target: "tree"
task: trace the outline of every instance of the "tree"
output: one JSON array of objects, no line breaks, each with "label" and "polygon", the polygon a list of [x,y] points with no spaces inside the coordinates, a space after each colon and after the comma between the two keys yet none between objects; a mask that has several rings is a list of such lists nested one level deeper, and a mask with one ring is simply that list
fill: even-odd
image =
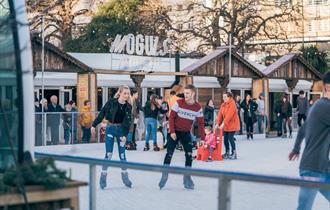
[{"label": "tree", "polygon": [[70,39],[72,34],[72,29],[74,25],[74,20],[76,16],[84,14],[87,15],[91,15],[91,11],[86,9],[82,10],[76,10],[75,7],[79,2],[81,0],[56,0],[58,1],[50,0],[38,0],[40,1],[32,0],[26,0],[27,9],[30,19],[29,17],[30,30],[36,33],[41,34],[42,22],[42,17],[44,17],[44,23],[45,39],[46,41],[53,40],[57,40],[60,44],[59,48],[62,48],[63,41]]},{"label": "tree", "polygon": [[305,48],[303,47],[299,50],[303,53],[303,57],[315,68],[322,73],[324,73],[329,69],[326,58],[327,57],[327,53],[323,51],[320,51],[316,45],[312,45]]},{"label": "tree", "polygon": [[104,53],[109,52],[110,44],[114,39],[117,34],[125,34],[132,33],[134,34],[142,31],[142,26],[139,20],[138,7],[139,5],[143,4],[143,0],[112,0],[102,6],[97,14],[93,18],[91,22],[85,27],[81,29],[81,35],[77,38],[73,38],[69,40],[65,43],[65,50],[73,52],[95,52]]},{"label": "tree", "polygon": [[163,5],[160,0],[147,0],[142,10],[145,15],[159,16],[156,20],[156,25],[164,25],[168,32],[178,45],[177,48],[183,48],[182,43],[184,45],[192,40],[198,39],[197,50],[204,51],[207,49],[213,49],[224,44],[228,45],[231,40],[232,45],[236,45],[238,49],[242,48],[246,42],[252,41],[257,38],[259,39],[286,39],[286,30],[279,30],[285,28],[288,21],[294,22],[298,27],[301,16],[302,7],[300,1],[294,1],[288,0],[280,1],[258,0],[242,0],[238,1],[234,0],[190,1],[184,5],[177,5],[175,10],[172,5]]}]

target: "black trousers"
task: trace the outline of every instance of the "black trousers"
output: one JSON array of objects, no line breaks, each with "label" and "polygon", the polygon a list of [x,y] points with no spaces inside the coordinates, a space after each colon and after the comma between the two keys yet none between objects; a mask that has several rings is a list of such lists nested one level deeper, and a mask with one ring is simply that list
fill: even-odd
[{"label": "black trousers", "polygon": [[253,124],[254,124],[252,119],[253,118],[249,117],[246,123],[246,129],[248,135],[250,133],[253,134]]},{"label": "black trousers", "polygon": [[302,121],[303,119],[305,123],[306,119],[306,115],[304,114],[298,114],[298,124],[300,128],[302,125]]},{"label": "black trousers", "polygon": [[53,145],[57,145],[59,142],[59,125],[52,125],[51,127],[50,125],[51,131],[51,141]]},{"label": "black trousers", "polygon": [[135,135],[137,124],[134,123],[133,131],[132,136],[132,143],[135,145],[136,144]]},{"label": "black trousers", "polygon": [[164,164],[166,165],[170,165],[173,154],[177,145],[179,141],[181,142],[184,150],[186,159],[185,164],[186,167],[191,167],[192,165],[192,152],[193,144],[191,138],[191,134],[190,132],[186,132],[176,131],[176,133],[177,139],[175,140],[172,139],[169,134],[167,145],[167,152],[164,160]]},{"label": "black trousers", "polygon": [[234,137],[235,131],[231,132],[223,132],[224,142],[226,153],[229,153],[230,150],[229,145],[230,144],[232,151],[232,152],[236,150],[236,146],[235,144]]}]

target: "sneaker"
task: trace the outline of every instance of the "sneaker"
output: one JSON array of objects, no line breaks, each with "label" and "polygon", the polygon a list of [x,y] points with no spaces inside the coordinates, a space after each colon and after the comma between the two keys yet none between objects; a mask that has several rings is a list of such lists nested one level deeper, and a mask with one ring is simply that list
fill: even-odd
[{"label": "sneaker", "polygon": [[283,134],[282,137],[283,138],[287,138],[287,134]]},{"label": "sneaker", "polygon": [[229,159],[233,160],[237,159],[237,155],[236,151],[233,151],[231,155],[230,154]]},{"label": "sneaker", "polygon": [[189,189],[193,190],[194,188],[194,184],[192,180],[190,175],[184,175],[183,180],[184,187],[185,189]]},{"label": "sneaker", "polygon": [[162,173],[162,176],[160,181],[158,185],[160,189],[164,188],[164,186],[165,186],[168,179],[168,173]]},{"label": "sneaker", "polygon": [[107,173],[106,172],[102,172],[100,177],[100,181],[99,185],[100,183],[100,187],[103,191],[104,188],[106,188],[107,184]]},{"label": "sneaker", "polygon": [[157,145],[156,143],[154,146],[154,149],[152,150],[156,151],[160,151],[160,149]]},{"label": "sneaker", "polygon": [[143,150],[144,151],[149,151],[150,147],[149,144],[145,144],[145,146]]},{"label": "sneaker", "polygon": [[251,139],[253,140],[253,134],[250,134]]},{"label": "sneaker", "polygon": [[290,132],[289,137],[291,140],[292,138],[292,134]]},{"label": "sneaker", "polygon": [[126,172],[121,172],[122,181],[125,186],[129,188],[133,187],[132,186],[132,182],[129,180],[128,176],[128,173]]},{"label": "sneaker", "polygon": [[207,160],[207,162],[212,162],[213,161],[211,156],[209,156]]},{"label": "sneaker", "polygon": [[247,140],[249,140],[250,136],[251,135],[247,134]]},{"label": "sneaker", "polygon": [[229,153],[227,152],[221,156],[223,157],[221,158],[225,159],[229,159]]}]

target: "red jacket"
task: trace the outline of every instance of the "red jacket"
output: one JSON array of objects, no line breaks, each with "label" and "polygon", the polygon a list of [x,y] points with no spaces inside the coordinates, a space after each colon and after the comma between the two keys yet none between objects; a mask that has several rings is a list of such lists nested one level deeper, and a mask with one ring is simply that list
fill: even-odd
[{"label": "red jacket", "polygon": [[223,123],[224,123],[224,127],[223,129],[225,132],[238,131],[240,130],[240,125],[239,118],[235,101],[233,99],[229,99],[229,101],[221,104],[220,109],[216,122],[216,124],[220,125]]}]

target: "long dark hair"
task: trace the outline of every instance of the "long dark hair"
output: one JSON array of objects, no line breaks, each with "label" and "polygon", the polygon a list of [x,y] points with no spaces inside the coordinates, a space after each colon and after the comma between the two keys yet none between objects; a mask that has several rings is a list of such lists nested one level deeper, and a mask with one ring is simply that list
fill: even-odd
[{"label": "long dark hair", "polygon": [[209,106],[210,101],[212,101],[214,106],[214,102],[212,98],[211,98],[207,100],[206,106]]},{"label": "long dark hair", "polygon": [[155,110],[158,104],[156,100],[159,99],[159,96],[155,94],[152,94],[150,97],[150,105],[152,110]]}]

